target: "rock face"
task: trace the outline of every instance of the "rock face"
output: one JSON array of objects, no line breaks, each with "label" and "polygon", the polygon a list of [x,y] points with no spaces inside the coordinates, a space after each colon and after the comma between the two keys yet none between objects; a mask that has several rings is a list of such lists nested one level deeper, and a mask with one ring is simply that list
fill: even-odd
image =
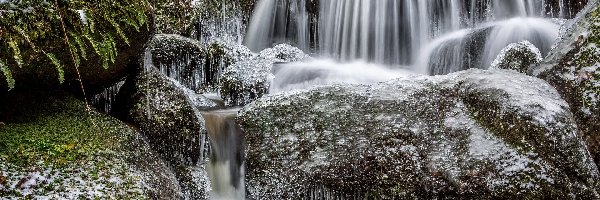
[{"label": "rock face", "polygon": [[159,34],[154,37],[148,45],[152,55],[153,64],[159,68],[161,72],[183,84],[185,86],[195,91],[201,92],[215,90],[220,72],[229,66],[241,60],[250,58],[252,54],[248,49],[243,46],[220,41],[214,41],[204,46],[199,41],[177,35],[165,34]]},{"label": "rock face", "polygon": [[268,92],[272,74],[271,70],[274,63],[283,62],[294,62],[309,58],[308,56],[299,49],[287,44],[281,44],[272,48],[266,49],[262,51],[251,59],[247,61],[238,62],[224,71],[220,78],[219,92],[227,105],[245,105],[261,97]]},{"label": "rock face", "polygon": [[538,64],[542,60],[542,56],[540,50],[528,41],[522,41],[524,42],[515,43],[511,44],[504,48],[494,61],[492,63],[490,69],[502,69],[513,70],[517,71],[521,73],[527,73],[530,66]]},{"label": "rock face", "polygon": [[201,152],[201,146],[200,135],[205,133],[204,121],[200,115],[198,109],[217,106],[213,102],[203,97],[197,95],[192,91],[183,87],[173,80],[166,77],[160,73],[147,61],[146,71],[141,72],[134,77],[127,80],[120,93],[117,98],[121,98],[119,104],[127,106],[115,110],[121,110],[126,116],[126,120],[136,124],[147,136],[154,148],[164,156],[167,160],[176,165],[191,165],[197,163]]},{"label": "rock face", "polygon": [[600,63],[600,51],[597,50],[600,45],[600,9],[598,1],[591,1],[585,10],[581,12],[577,18],[568,22],[563,28],[561,39],[555,47],[545,59],[537,66],[533,66],[530,71],[530,74],[542,79],[554,86],[565,100],[569,103],[571,110],[575,117],[579,129],[581,133],[587,141],[588,146],[595,160],[597,165],[600,165],[600,104],[598,100],[600,97],[600,69],[598,63]]},{"label": "rock face", "polygon": [[573,198],[598,198],[599,173],[580,137],[568,105],[551,86],[539,79],[504,70],[486,71],[473,69],[445,76],[405,78],[370,86],[354,85],[321,87],[308,91],[268,96],[258,100],[241,110],[238,119],[246,134],[247,152],[247,185],[250,199],[319,199],[325,196],[337,196],[362,199],[443,198],[550,198],[554,199]]}]

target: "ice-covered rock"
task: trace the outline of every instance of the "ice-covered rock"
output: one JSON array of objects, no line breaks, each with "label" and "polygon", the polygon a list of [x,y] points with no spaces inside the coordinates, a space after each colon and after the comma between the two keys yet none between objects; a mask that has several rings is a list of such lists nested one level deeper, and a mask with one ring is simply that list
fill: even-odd
[{"label": "ice-covered rock", "polygon": [[248,60],[252,55],[249,49],[241,45],[231,43],[218,40],[212,41],[205,45],[196,40],[177,35],[167,34],[157,34],[148,45],[153,57],[153,64],[158,67],[163,74],[178,81],[192,90],[201,92],[214,90],[218,81],[218,77],[222,71],[229,66],[241,60]]},{"label": "ice-covered rock", "polygon": [[403,78],[374,85],[346,85],[326,86],[304,91],[266,96],[243,108],[237,118],[246,134],[247,152],[247,170],[246,181],[250,199],[323,199],[327,196],[361,199],[446,198],[553,198],[599,198],[598,191],[599,174],[583,141],[580,137],[568,105],[551,86],[541,80],[510,71],[488,71],[473,69],[444,76]]},{"label": "ice-covered rock", "polygon": [[281,44],[272,48],[266,49],[260,52],[260,53],[249,60],[245,61],[239,62],[228,68],[224,71],[220,78],[219,92],[227,105],[245,105],[267,93],[269,89],[269,84],[273,77],[271,70],[274,63],[289,62],[294,62],[309,58],[309,56],[297,48],[287,44]]},{"label": "ice-covered rock", "polygon": [[513,43],[504,48],[494,61],[493,61],[489,69],[502,69],[513,70],[517,71],[521,73],[527,73],[530,66],[537,64],[542,60],[542,56],[540,50],[534,45],[528,41],[524,41],[517,43]]},{"label": "ice-covered rock", "polygon": [[588,147],[594,158],[597,165],[600,165],[600,101],[600,55],[600,9],[598,1],[590,1],[589,5],[576,18],[565,23],[561,31],[561,38],[557,43],[549,54],[540,64],[531,68],[530,74],[545,80],[556,88],[564,99],[568,102],[576,120],[580,132],[587,141]]},{"label": "ice-covered rock", "polygon": [[197,163],[201,153],[200,134],[205,134],[204,122],[199,113],[199,109],[210,107],[216,107],[215,103],[182,86],[174,80],[166,77],[155,69],[152,65],[146,70],[127,80],[117,98],[118,104],[123,105],[118,109],[121,113],[122,117],[136,125],[144,132],[155,149],[165,157],[170,162],[177,165],[188,165]]}]

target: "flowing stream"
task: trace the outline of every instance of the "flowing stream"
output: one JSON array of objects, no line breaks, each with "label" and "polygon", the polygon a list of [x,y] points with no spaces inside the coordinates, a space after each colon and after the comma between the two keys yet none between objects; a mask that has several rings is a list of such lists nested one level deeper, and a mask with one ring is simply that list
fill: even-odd
[{"label": "flowing stream", "polygon": [[[256,53],[280,43],[289,43],[311,54],[315,59],[301,62],[273,65],[274,76],[269,93],[276,93],[337,83],[368,84],[420,74],[433,75],[446,74],[470,68],[486,69],[502,49],[509,44],[528,40],[541,50],[542,54],[547,54],[559,36],[560,18],[567,19],[573,17],[586,1],[548,0],[319,0],[259,0],[256,6],[243,43]],[[243,134],[235,121],[237,109],[203,112],[211,144],[210,162],[207,167],[211,180],[212,190],[211,197],[217,199],[244,199],[244,153]],[[330,199],[331,195],[324,190],[311,195],[315,199]],[[317,2],[316,9],[309,9],[309,2]]]},{"label": "flowing stream", "polygon": [[211,146],[210,156],[209,161],[206,166],[209,177],[210,177],[212,190],[210,194],[212,199],[245,199],[244,176],[244,153],[243,134],[236,122],[235,118],[239,109],[228,109],[226,110],[220,110],[205,112],[201,113],[205,121],[208,134]]}]

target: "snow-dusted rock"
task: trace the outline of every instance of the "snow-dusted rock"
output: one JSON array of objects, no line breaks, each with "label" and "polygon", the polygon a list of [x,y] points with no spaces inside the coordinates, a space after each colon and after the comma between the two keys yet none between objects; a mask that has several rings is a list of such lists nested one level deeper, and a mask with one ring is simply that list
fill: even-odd
[{"label": "snow-dusted rock", "polygon": [[239,62],[228,68],[224,71],[220,78],[219,91],[222,97],[228,105],[245,105],[258,98],[259,98],[268,92],[270,81],[273,79],[271,70],[274,63],[289,62],[296,62],[308,58],[308,55],[303,52],[299,49],[286,44],[281,44],[272,48],[266,49],[262,51],[251,59],[246,61]]},{"label": "snow-dusted rock", "polygon": [[504,48],[494,61],[493,61],[489,69],[502,69],[513,70],[517,71],[521,73],[527,73],[530,66],[537,64],[542,60],[542,56],[540,50],[528,41],[521,41],[523,42],[515,43],[511,44]]},{"label": "snow-dusted rock", "polygon": [[551,86],[541,80],[510,71],[487,71],[472,69],[444,76],[403,78],[374,85],[343,85],[320,87],[312,90],[266,96],[243,108],[238,118],[246,134],[247,152],[247,170],[246,181],[250,199],[295,199],[305,197],[337,196],[360,199],[447,198],[531,198],[535,199],[598,198],[598,171],[578,132],[568,105]]},{"label": "snow-dusted rock", "polygon": [[600,3],[597,1],[590,1],[589,5],[574,19],[566,22],[561,31],[561,38],[546,58],[538,65],[531,68],[530,74],[546,81],[555,87],[564,99],[568,102],[576,120],[580,133],[585,137],[588,146],[595,160],[597,165],[600,165],[600,64]]},{"label": "snow-dusted rock", "polygon": [[165,76],[159,72],[154,67],[149,59],[151,55],[147,52],[145,63],[145,70],[128,79],[117,96],[117,102],[121,107],[114,109],[121,112],[121,117],[137,125],[148,138],[153,147],[169,161],[176,165],[187,165],[197,163],[201,152],[201,146],[200,135],[205,133],[204,121],[199,113],[199,109],[216,107],[215,103],[182,86],[176,81]]},{"label": "snow-dusted rock", "polygon": [[196,40],[177,35],[167,34],[157,34],[150,42],[148,46],[152,54],[153,64],[158,67],[163,74],[178,81],[187,87],[195,91],[201,91],[214,90],[216,86],[220,72],[229,66],[241,60],[248,60],[252,55],[249,49],[244,46],[230,43],[218,40],[213,41],[205,45]]}]

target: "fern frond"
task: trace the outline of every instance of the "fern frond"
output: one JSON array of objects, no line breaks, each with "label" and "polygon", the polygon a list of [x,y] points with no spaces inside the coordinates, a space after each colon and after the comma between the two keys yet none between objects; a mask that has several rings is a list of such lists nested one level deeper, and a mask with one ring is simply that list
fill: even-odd
[{"label": "fern frond", "polygon": [[46,55],[49,59],[51,62],[55,67],[58,73],[58,75],[59,83],[63,83],[65,79],[64,76],[64,71],[60,62],[56,57],[54,54],[50,53],[46,53]]},{"label": "fern frond", "polygon": [[13,79],[11,70],[8,67],[4,62],[0,60],[0,70],[4,75],[8,85],[9,91],[13,89],[14,89],[15,85],[15,80]]},{"label": "fern frond", "polygon": [[20,50],[17,43],[11,38],[13,37],[9,37],[9,39],[8,43],[9,47],[13,50],[13,57],[19,67],[22,67],[23,63],[23,61]]}]

